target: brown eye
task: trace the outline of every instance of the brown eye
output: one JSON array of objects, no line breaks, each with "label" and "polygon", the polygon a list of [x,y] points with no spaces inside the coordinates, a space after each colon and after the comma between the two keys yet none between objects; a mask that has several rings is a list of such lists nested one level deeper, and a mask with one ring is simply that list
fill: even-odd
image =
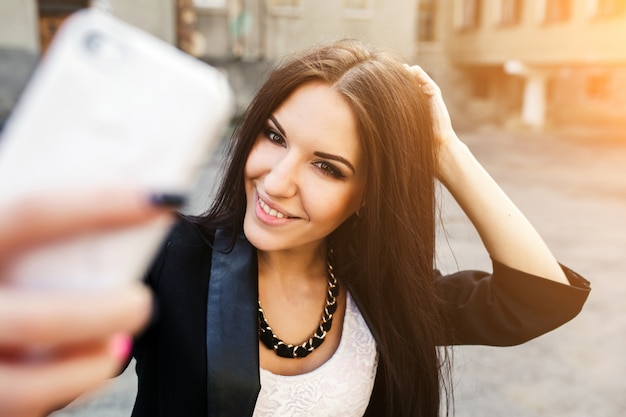
[{"label": "brown eye", "polygon": [[342,172],[333,165],[325,161],[319,161],[314,163],[314,165],[318,167],[325,175],[328,175],[335,178],[342,178],[346,177],[341,173]]},{"label": "brown eye", "polygon": [[277,144],[283,146],[285,145],[285,141],[283,137],[277,132],[272,129],[268,128],[265,128],[263,132],[264,135],[269,141]]}]

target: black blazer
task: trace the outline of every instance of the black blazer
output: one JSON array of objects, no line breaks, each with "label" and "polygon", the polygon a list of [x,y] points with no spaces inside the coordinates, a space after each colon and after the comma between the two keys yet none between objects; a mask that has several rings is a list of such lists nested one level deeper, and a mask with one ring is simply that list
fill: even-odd
[{"label": "black blazer", "polygon": [[[251,416],[260,389],[257,328],[257,271],[256,250],[241,236],[231,251],[225,251],[231,239],[219,230],[212,236],[207,236],[184,218],[175,227],[149,272],[146,281],[155,293],[156,312],[154,321],[135,342],[134,353],[138,378],[138,392],[132,416],[203,416]],[[437,290],[450,304],[454,338],[445,344],[480,344],[501,346],[518,344],[558,327],[578,314],[590,291],[588,281],[564,267],[572,286],[564,285],[512,269],[495,261],[493,274],[477,271],[465,271],[445,276],[436,273]],[[384,416],[385,390],[383,378],[377,378],[366,416]],[[379,370],[386,365],[380,361]]]}]

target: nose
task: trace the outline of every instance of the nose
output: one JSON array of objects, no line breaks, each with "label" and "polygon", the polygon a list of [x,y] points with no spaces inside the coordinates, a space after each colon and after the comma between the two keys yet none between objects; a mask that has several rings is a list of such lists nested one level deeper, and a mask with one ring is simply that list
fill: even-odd
[{"label": "nose", "polygon": [[267,174],[264,179],[264,189],[267,194],[276,198],[288,198],[296,195],[298,188],[297,182],[298,174],[298,165],[297,160],[291,153],[287,153],[279,160],[274,163]]}]

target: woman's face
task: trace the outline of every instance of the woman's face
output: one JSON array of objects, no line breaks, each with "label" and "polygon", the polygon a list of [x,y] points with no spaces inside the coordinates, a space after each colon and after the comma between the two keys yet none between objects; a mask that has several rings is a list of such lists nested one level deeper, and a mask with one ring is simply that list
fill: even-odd
[{"label": "woman's face", "polygon": [[314,249],[343,222],[360,208],[362,202],[366,176],[366,169],[358,137],[355,117],[343,97],[322,82],[311,82],[301,86],[292,93],[268,119],[263,130],[258,136],[248,157],[245,168],[245,181],[247,204],[244,222],[244,232],[248,240],[259,250],[268,251],[308,248]]}]

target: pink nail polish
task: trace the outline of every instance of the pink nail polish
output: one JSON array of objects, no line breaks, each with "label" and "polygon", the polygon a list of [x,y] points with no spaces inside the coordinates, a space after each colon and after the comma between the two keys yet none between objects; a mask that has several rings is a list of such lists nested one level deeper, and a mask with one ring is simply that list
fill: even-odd
[{"label": "pink nail polish", "polygon": [[114,336],[111,342],[111,353],[121,361],[126,361],[131,353],[132,347],[132,341],[131,337],[123,333],[121,333]]}]

